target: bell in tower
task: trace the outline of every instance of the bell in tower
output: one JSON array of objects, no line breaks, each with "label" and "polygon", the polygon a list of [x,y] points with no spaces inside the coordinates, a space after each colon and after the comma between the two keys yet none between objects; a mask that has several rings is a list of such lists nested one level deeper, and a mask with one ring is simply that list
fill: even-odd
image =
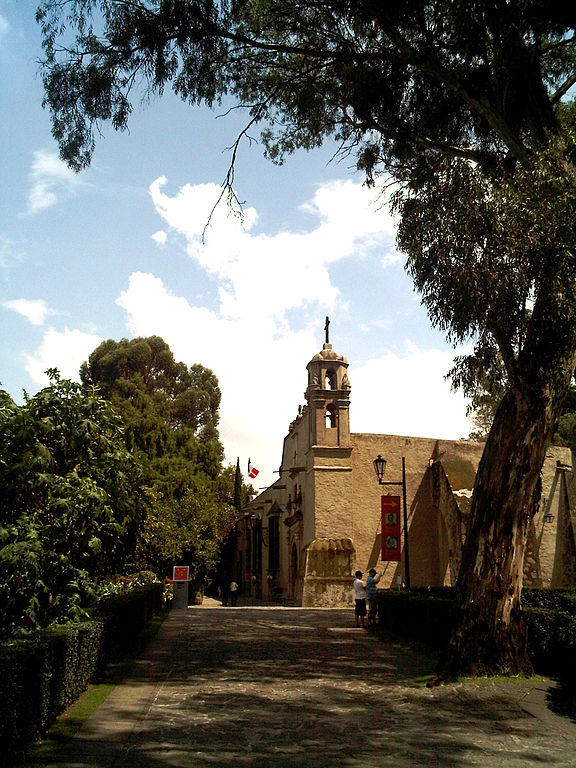
[{"label": "bell in tower", "polygon": [[350,403],[350,385],[347,374],[348,363],[345,357],[336,353],[329,342],[329,318],[326,316],[326,339],[321,352],[317,353],[308,364],[308,386],[305,394],[310,415],[310,445],[326,447],[350,447],[349,407]]}]

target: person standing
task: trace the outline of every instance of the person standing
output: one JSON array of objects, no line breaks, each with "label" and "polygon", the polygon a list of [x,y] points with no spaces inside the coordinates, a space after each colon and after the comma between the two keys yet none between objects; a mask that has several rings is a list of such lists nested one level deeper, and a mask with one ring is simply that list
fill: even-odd
[{"label": "person standing", "polygon": [[228,573],[225,573],[221,585],[221,598],[222,604],[225,608],[228,604],[230,594],[229,579]]},{"label": "person standing", "polygon": [[355,615],[356,627],[364,627],[366,614],[366,585],[362,580],[363,572],[358,570],[355,574],[355,579],[353,584],[355,599]]},{"label": "person standing", "polygon": [[378,608],[377,591],[377,585],[381,578],[382,574],[378,574],[374,568],[370,568],[366,583],[366,593],[368,604],[368,625],[376,625],[376,617]]},{"label": "person standing", "polygon": [[238,591],[238,585],[236,581],[232,580],[229,586],[229,590],[231,603],[231,607],[236,607],[237,603]]}]

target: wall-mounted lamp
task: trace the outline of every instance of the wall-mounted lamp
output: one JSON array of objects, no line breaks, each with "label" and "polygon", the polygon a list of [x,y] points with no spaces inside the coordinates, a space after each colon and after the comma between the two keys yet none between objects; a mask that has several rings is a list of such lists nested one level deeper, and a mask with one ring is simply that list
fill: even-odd
[{"label": "wall-mounted lamp", "polygon": [[268,531],[264,531],[261,518],[259,515],[245,513],[244,518],[247,527],[249,527],[251,532],[256,531],[259,535],[260,539],[265,546],[268,547],[268,543],[267,538]]},{"label": "wall-mounted lamp", "polygon": [[385,459],[379,454],[375,460],[373,461],[373,465],[378,478],[379,484],[382,484],[383,479],[387,463]]}]

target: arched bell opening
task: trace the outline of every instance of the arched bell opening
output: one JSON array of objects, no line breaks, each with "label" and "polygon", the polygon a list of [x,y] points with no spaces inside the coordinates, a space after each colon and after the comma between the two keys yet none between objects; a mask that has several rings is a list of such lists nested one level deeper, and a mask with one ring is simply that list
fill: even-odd
[{"label": "arched bell opening", "polygon": [[325,417],[325,426],[328,430],[328,428],[335,428],[337,425],[337,410],[335,405],[331,403],[326,406]]}]

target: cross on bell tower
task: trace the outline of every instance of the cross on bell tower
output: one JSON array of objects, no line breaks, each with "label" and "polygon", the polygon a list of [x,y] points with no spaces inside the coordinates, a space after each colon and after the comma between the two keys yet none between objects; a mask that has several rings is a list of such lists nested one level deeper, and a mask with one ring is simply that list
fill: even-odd
[{"label": "cross on bell tower", "polygon": [[347,374],[348,362],[344,356],[336,353],[329,342],[329,332],[330,320],[327,315],[324,328],[326,340],[321,351],[315,355],[308,364],[308,385],[305,395],[310,413],[310,446],[350,447],[349,409],[350,401],[350,385]]}]

